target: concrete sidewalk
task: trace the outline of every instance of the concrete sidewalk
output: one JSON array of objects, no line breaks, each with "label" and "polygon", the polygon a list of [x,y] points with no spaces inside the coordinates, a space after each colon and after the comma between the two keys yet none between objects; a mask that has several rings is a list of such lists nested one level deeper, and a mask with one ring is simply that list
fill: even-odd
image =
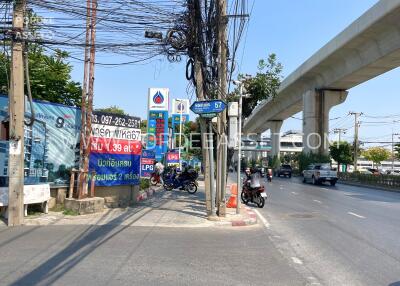
[{"label": "concrete sidewalk", "polygon": [[154,192],[154,196],[147,200],[126,208],[105,209],[103,213],[75,216],[69,216],[59,212],[51,212],[33,217],[29,217],[25,219],[25,225],[117,225],[132,226],[155,227],[196,227],[194,228],[204,227],[241,226],[253,225],[257,223],[257,219],[256,214],[246,207],[241,207],[241,215],[236,215],[236,209],[227,209],[227,213],[226,218],[219,219],[218,221],[208,221],[206,213],[204,186],[204,182],[199,181],[199,190],[195,195],[191,195],[184,191],[167,191],[159,190]]}]

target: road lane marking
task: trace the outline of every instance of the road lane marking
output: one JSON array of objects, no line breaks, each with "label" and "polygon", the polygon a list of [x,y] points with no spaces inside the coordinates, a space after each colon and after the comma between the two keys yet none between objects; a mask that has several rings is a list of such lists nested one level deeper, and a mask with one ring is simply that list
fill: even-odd
[{"label": "road lane marking", "polygon": [[318,200],[314,200],[316,199],[312,200],[317,203],[322,204],[322,202]]},{"label": "road lane marking", "polygon": [[299,258],[295,257],[291,257],[292,261],[296,264],[303,265],[303,263]]},{"label": "road lane marking", "polygon": [[362,216],[352,212],[348,212],[348,214],[354,216],[358,218],[364,219],[367,217]]},{"label": "road lane marking", "polygon": [[267,220],[257,209],[253,209],[253,210],[257,215],[263,223],[266,228],[269,229],[270,225],[270,224]]},{"label": "road lane marking", "polygon": [[299,193],[295,192],[290,192],[294,195],[297,195]]}]

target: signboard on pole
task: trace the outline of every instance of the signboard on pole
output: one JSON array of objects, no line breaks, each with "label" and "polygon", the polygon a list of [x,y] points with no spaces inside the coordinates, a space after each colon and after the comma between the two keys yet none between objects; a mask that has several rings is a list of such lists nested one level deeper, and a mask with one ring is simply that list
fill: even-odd
[{"label": "signboard on pole", "polygon": [[194,102],[190,108],[193,112],[199,115],[220,113],[221,112],[225,110],[227,106],[225,102],[221,100],[210,100],[206,101],[198,101]]},{"label": "signboard on pole", "polygon": [[141,162],[141,178],[151,178],[152,173],[154,172],[155,154],[153,151],[148,150],[144,150],[142,151]]},{"label": "signboard on pole", "polygon": [[164,155],[167,151],[168,147],[168,121],[169,99],[169,89],[165,88],[150,88],[148,98],[148,116],[147,149],[153,150],[155,154],[157,160],[162,161]]},{"label": "signboard on pole", "polygon": [[189,115],[190,111],[190,103],[188,99],[174,99],[173,102],[172,109],[172,113],[180,115],[180,114],[185,115]]},{"label": "signboard on pole", "polygon": [[141,140],[140,118],[135,117],[98,112],[94,112],[92,122],[91,154],[89,164],[89,169],[96,171],[95,181],[97,186],[135,185],[139,184],[140,172]]},{"label": "signboard on pole", "polygon": [[179,167],[180,165],[180,157],[178,152],[168,152],[166,155],[166,162],[168,167]]}]

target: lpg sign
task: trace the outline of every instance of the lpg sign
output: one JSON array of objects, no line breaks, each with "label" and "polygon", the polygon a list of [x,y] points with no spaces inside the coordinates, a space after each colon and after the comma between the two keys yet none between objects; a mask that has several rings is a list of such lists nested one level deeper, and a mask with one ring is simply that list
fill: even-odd
[{"label": "lpg sign", "polygon": [[152,173],[154,172],[155,154],[153,151],[145,150],[142,151],[141,162],[141,178],[150,178]]}]

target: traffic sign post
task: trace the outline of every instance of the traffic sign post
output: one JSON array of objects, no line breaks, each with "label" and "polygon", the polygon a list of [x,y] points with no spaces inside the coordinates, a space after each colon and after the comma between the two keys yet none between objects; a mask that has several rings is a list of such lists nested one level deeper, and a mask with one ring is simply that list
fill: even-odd
[{"label": "traffic sign post", "polygon": [[199,115],[205,118],[211,118],[215,117],[220,113],[226,109],[227,105],[224,101],[220,100],[209,100],[205,101],[198,101],[194,102],[190,108],[194,113]]},{"label": "traffic sign post", "polygon": [[210,176],[210,181],[211,203],[211,216],[216,216],[216,204],[215,206],[216,195],[214,187],[214,159],[213,150],[214,146],[213,141],[213,131],[211,119],[217,116],[227,108],[227,104],[221,100],[209,100],[207,101],[198,101],[194,102],[190,108],[194,113],[199,115],[204,118],[208,118],[209,130],[209,146]]}]

